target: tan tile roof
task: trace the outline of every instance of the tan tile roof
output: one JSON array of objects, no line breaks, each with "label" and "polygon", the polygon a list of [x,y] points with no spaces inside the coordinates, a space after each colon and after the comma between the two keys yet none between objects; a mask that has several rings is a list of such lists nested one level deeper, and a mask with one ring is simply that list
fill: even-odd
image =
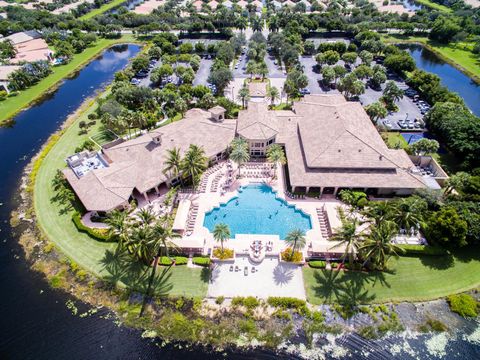
[{"label": "tan tile roof", "polygon": [[226,109],[221,106],[218,105],[214,107],[209,109],[208,111],[216,115],[220,115],[226,112]]},{"label": "tan tile roof", "polygon": [[[167,178],[163,171],[168,150],[177,147],[183,155],[192,143],[203,147],[207,157],[211,157],[224,150],[234,137],[236,124],[234,120],[226,120],[220,124],[209,120],[210,113],[200,109],[192,109],[187,112],[184,119],[133,139],[104,150],[104,154],[112,161],[108,168],[93,170],[78,180],[70,169],[66,169],[67,178],[84,205],[89,210],[109,210],[118,206],[128,199],[135,188],[142,193],[164,182]],[[161,145],[154,144],[151,138],[161,133]]]},{"label": "tan tile roof", "polygon": [[3,40],[10,40],[14,45],[28,41],[40,38],[40,34],[36,31],[34,30],[30,30],[32,31],[27,31],[15,33],[11,35],[4,37]]},{"label": "tan tile roof", "polygon": [[4,81],[8,80],[8,76],[15,71],[21,68],[21,66],[13,65],[0,65],[0,81]]},{"label": "tan tile roof", "polygon": [[278,134],[278,122],[277,118],[273,112],[268,110],[268,104],[261,102],[249,102],[247,110],[240,111],[238,116],[237,131],[238,134],[247,139],[254,140],[267,140]]}]

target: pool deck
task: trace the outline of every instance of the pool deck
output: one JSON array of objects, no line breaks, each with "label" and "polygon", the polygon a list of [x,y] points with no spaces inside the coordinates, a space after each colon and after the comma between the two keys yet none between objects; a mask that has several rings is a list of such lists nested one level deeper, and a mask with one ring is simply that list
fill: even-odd
[{"label": "pool deck", "polygon": [[[297,199],[287,198],[285,194],[285,180],[282,167],[278,166],[276,173],[278,178],[249,176],[253,172],[246,169],[244,165],[241,170],[242,178],[233,180],[232,184],[223,192],[220,186],[212,191],[212,185],[216,178],[216,183],[221,182],[227,178],[227,168],[224,162],[218,170],[208,175],[210,179],[206,180],[205,192],[190,194],[181,194],[181,198],[190,200],[198,209],[194,223],[193,230],[189,236],[185,235],[178,241],[178,245],[195,243],[202,244],[204,253],[218,245],[209,230],[203,226],[206,213],[237,196],[239,187],[254,183],[265,183],[273,188],[277,196],[310,216],[312,229],[306,232],[307,245],[303,251],[306,257],[309,249],[322,249],[326,252],[338,243],[330,240],[322,234],[316,209],[325,209],[332,230],[342,225],[337,212],[337,207],[343,204],[335,199],[321,200],[313,198]],[[258,239],[261,235],[249,234],[238,236],[238,233],[235,239],[231,239],[224,243],[225,247],[233,249],[238,255],[246,252],[253,240]],[[266,235],[273,244],[273,250],[270,254],[275,255],[286,248],[285,242],[276,235]],[[238,169],[233,163],[233,175],[238,174]],[[343,248],[336,248],[335,252],[343,252]],[[257,165],[248,163],[246,167]]]}]

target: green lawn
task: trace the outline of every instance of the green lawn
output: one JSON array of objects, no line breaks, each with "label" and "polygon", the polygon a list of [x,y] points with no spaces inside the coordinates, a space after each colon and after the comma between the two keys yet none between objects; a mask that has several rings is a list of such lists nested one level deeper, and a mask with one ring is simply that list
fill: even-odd
[{"label": "green lawn", "polygon": [[[102,146],[108,143],[117,139],[118,138],[115,134],[108,130],[101,130],[91,136],[91,140],[92,140],[99,145]],[[99,121],[101,120],[96,120]]]},{"label": "green lawn", "polygon": [[434,2],[429,0],[415,0],[415,2],[420,4],[431,8],[439,11],[449,13],[453,11],[449,8],[445,6]]},{"label": "green lawn", "polygon": [[80,17],[79,20],[88,20],[92,18],[118,6],[127,1],[125,0],[112,0],[112,1],[104,5],[99,8],[95,9],[88,13]]},{"label": "green lawn", "polygon": [[57,85],[60,81],[76,71],[105,49],[117,43],[131,42],[135,41],[132,35],[125,35],[118,39],[99,39],[95,45],[86,49],[81,53],[76,55],[68,64],[54,67],[52,74],[42,80],[37,84],[25,90],[20,92],[18,96],[8,98],[0,103],[0,125],[31,104]]},{"label": "green lawn", "polygon": [[456,44],[449,44],[447,45],[434,42],[425,37],[418,37],[412,36],[412,37],[397,35],[386,35],[384,37],[385,41],[392,43],[420,43],[436,54],[445,61],[459,69],[478,83],[480,83],[480,57],[471,51],[473,43],[469,42],[464,42]]},{"label": "green lawn", "polygon": [[[102,243],[91,238],[85,234],[78,232],[71,219],[72,209],[52,200],[55,194],[50,183],[57,169],[65,167],[65,158],[73,153],[74,149],[89,137],[100,131],[99,121],[89,130],[88,134],[79,135],[78,123],[82,120],[87,121],[87,115],[94,110],[94,105],[85,110],[66,131],[45,158],[40,167],[36,179],[34,190],[34,205],[38,223],[50,241],[54,243],[60,251],[84,268],[97,276],[117,281],[134,289],[142,288],[145,284],[147,268],[133,265],[126,259],[119,259],[111,255],[115,248],[115,244]],[[205,296],[209,282],[205,278],[206,274],[200,269],[193,269],[179,266],[171,269],[167,276],[157,282],[157,292],[167,293],[172,295]]]},{"label": "green lawn", "polygon": [[387,133],[382,133],[382,137],[386,136],[386,141],[385,141],[388,147],[392,149],[405,149],[408,145],[408,144],[404,137],[398,132],[385,132]]},{"label": "green lawn", "polygon": [[305,267],[303,272],[308,301],[314,304],[334,302],[349,303],[372,303],[408,301],[420,301],[429,300],[468,290],[480,286],[480,255],[477,248],[458,251],[455,256],[445,256],[403,257],[391,260],[390,265],[393,272],[389,273],[369,273],[320,270]]}]

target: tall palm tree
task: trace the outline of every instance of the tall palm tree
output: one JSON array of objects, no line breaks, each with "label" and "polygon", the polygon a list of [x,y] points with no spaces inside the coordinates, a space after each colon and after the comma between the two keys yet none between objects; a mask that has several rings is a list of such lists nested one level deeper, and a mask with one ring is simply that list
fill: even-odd
[{"label": "tall palm tree", "polygon": [[380,270],[384,270],[389,258],[393,256],[398,256],[398,253],[403,251],[400,247],[392,243],[391,240],[397,232],[396,225],[390,221],[385,221],[376,226],[371,228],[371,232],[366,238],[364,242],[357,248],[364,259],[364,264],[370,261]]},{"label": "tall palm tree", "polygon": [[221,250],[223,254],[224,248],[223,243],[230,238],[231,235],[230,230],[228,225],[224,223],[219,223],[215,225],[213,232],[213,236],[215,240],[221,244]]},{"label": "tall palm tree", "polygon": [[294,229],[288,233],[285,239],[286,242],[292,249],[290,256],[290,260],[293,260],[294,253],[298,250],[300,250],[304,248],[306,244],[305,232],[301,229]]},{"label": "tall palm tree", "polygon": [[154,245],[156,240],[155,234],[150,226],[142,225],[144,226],[136,226],[132,228],[126,247],[129,252],[132,256],[140,261],[145,264],[150,264],[154,257],[155,253]]},{"label": "tall palm tree", "polygon": [[271,103],[272,108],[273,107],[276,100],[281,99],[280,96],[279,89],[273,86],[271,86],[267,89],[267,93],[266,95],[267,99],[269,99]]},{"label": "tall palm tree", "polygon": [[232,150],[238,147],[242,147],[248,150],[248,143],[244,138],[240,137],[236,137],[231,141],[230,146],[230,147]]},{"label": "tall palm tree", "polygon": [[[182,161],[179,148],[173,147],[175,148],[169,149],[167,151],[167,158],[164,163],[164,167],[165,166],[163,170],[164,174],[169,173],[170,178],[177,178],[180,173]],[[182,178],[180,176],[180,182],[183,187],[183,185]]]},{"label": "tall palm tree", "polygon": [[137,214],[137,216],[139,220],[142,225],[149,225],[153,223],[156,218],[155,214],[153,213],[151,209],[147,208],[142,208]]},{"label": "tall palm tree", "polygon": [[118,250],[124,250],[128,239],[128,232],[130,228],[130,224],[128,221],[128,213],[125,211],[114,210],[109,213],[105,221],[108,226],[109,235],[118,239]]},{"label": "tall palm tree", "polygon": [[181,163],[181,168],[184,174],[186,174],[191,177],[194,189],[195,189],[201,175],[206,169],[208,165],[207,160],[204,149],[194,144],[191,144],[183,159]]},{"label": "tall palm tree", "polygon": [[246,101],[248,101],[249,97],[249,89],[245,85],[239,90],[237,98],[242,102],[242,107],[245,108],[246,106]]},{"label": "tall palm tree", "polygon": [[241,165],[246,162],[250,161],[250,155],[248,150],[249,149],[242,146],[238,146],[233,148],[231,153],[230,154],[229,158],[233,161],[238,164],[239,176],[241,175]]},{"label": "tall palm tree", "polygon": [[416,227],[422,224],[424,219],[423,216],[423,212],[427,209],[424,209],[421,203],[421,199],[417,199],[413,198],[403,198],[395,202],[394,208],[392,214],[392,221],[397,224],[398,227],[408,230],[412,227]]},{"label": "tall palm tree", "polygon": [[277,165],[279,162],[283,166],[286,162],[286,157],[283,148],[278,144],[273,144],[267,148],[267,160],[272,163],[273,163],[274,167],[274,177],[276,177],[276,173]]},{"label": "tall palm tree", "polygon": [[383,222],[388,220],[392,217],[393,207],[393,203],[386,201],[377,201],[375,202],[370,202],[368,206],[362,211],[362,215],[369,219],[369,222],[371,222],[377,226]]},{"label": "tall palm tree", "polygon": [[[151,272],[148,283],[147,290],[142,303],[141,311],[139,316],[142,318],[146,303],[146,299],[150,294],[159,260],[162,254],[163,249],[165,256],[169,257],[169,248],[176,248],[176,245],[172,241],[172,239],[181,237],[178,233],[173,232],[171,227],[159,221],[157,221],[152,228],[153,235],[155,239],[151,243],[152,251],[155,255]],[[174,264],[172,260],[170,267]]]},{"label": "tall palm tree", "polygon": [[348,256],[350,266],[354,265],[353,264],[353,252],[357,250],[361,240],[362,240],[363,236],[358,230],[359,220],[355,218],[348,218],[346,217],[342,219],[342,226],[336,230],[331,239],[338,242],[338,244],[334,245],[332,249],[340,247],[345,246],[344,254],[343,256],[342,263],[343,265]]}]

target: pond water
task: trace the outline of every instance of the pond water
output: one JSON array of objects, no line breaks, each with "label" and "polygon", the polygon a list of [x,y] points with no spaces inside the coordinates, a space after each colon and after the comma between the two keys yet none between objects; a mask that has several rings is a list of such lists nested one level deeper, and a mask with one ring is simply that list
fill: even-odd
[{"label": "pond water", "polygon": [[451,91],[456,93],[462,97],[466,104],[475,115],[480,116],[480,86],[474,82],[466,75],[441,59],[435,54],[427,49],[419,45],[400,45],[400,47],[408,51],[414,59],[418,68],[435,74],[440,77],[442,85],[446,86]]},{"label": "pond water", "polygon": [[[11,128],[0,128],[0,147],[2,158],[0,165],[0,247],[0,285],[2,292],[0,311],[0,359],[83,359],[226,359],[277,359],[298,358],[292,355],[276,354],[258,349],[244,353],[228,350],[223,354],[211,354],[194,347],[176,347],[170,344],[160,348],[158,340],[142,339],[139,331],[117,326],[106,310],[100,310],[97,314],[81,318],[72,314],[65,304],[67,300],[74,300],[80,315],[89,308],[65,293],[51,289],[41,276],[31,271],[9,225],[9,215],[18,200],[17,190],[22,169],[50,135],[58,129],[69,113],[75,110],[85,98],[93,95],[111,81],[115,72],[124,67],[129,59],[141,49],[135,45],[118,46],[106,51],[71,79],[67,80],[52,94],[42,102],[19,114]],[[324,358],[346,358],[349,353],[356,359],[372,358],[373,353],[377,359],[390,359],[393,350],[397,359],[429,358],[428,345],[433,335],[408,337],[396,336],[382,341],[368,341],[355,335],[346,335],[335,339],[331,337],[321,338],[321,345],[311,353],[326,354]],[[463,333],[471,334],[475,329],[471,322],[470,327],[445,345],[451,359],[469,359],[480,358],[479,346],[472,342],[479,336],[464,337]],[[313,359],[313,354],[305,357]]]}]

